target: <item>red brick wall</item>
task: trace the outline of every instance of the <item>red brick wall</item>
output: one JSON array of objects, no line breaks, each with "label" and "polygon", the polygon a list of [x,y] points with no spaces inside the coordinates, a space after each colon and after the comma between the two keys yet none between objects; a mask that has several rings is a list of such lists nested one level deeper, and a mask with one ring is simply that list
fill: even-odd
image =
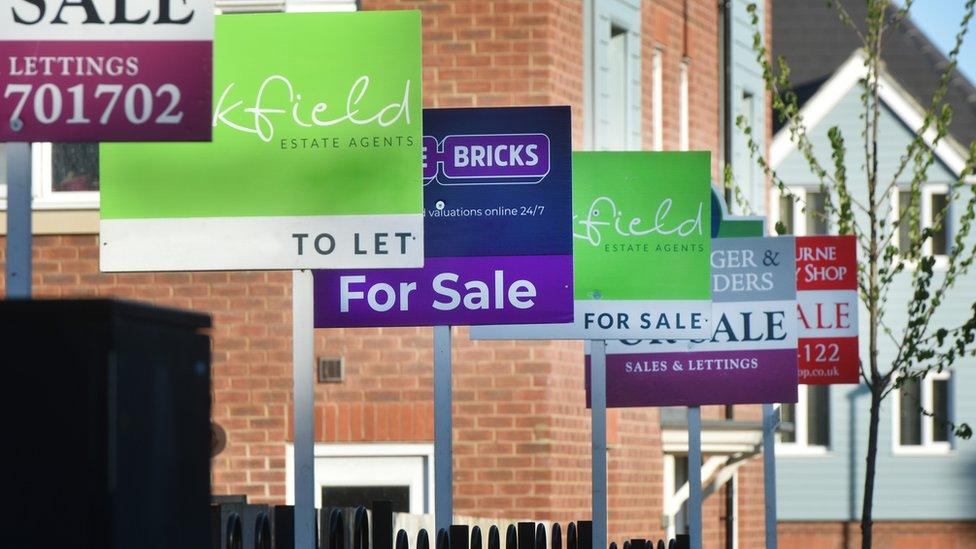
[{"label": "red brick wall", "polygon": [[[254,501],[281,502],[285,495],[285,441],[291,439],[291,286],[289,273],[98,274],[96,236],[42,236],[35,239],[35,295],[52,297],[114,296],[209,312],[214,318],[214,417],[228,432],[228,447],[213,461],[215,493],[245,493]],[[464,329],[455,330],[455,511],[460,514],[566,520],[590,517],[590,419],[583,405],[582,346],[577,342],[470,342]],[[365,9],[422,9],[424,33],[424,95],[426,107],[567,104],[573,107],[575,147],[582,147],[582,2],[578,0],[516,0],[501,2],[478,0],[364,0]],[[433,441],[431,330],[422,328],[322,330],[316,334],[316,354],[345,358],[346,381],[316,387],[316,440],[328,442]],[[651,145],[651,53],[656,45],[664,50],[664,145],[669,150],[678,146],[678,66],[682,59],[690,60],[690,148],[716,151],[720,143],[718,113],[717,6],[713,0],[688,0],[688,26],[682,0],[662,0],[643,4],[644,142]],[[609,411],[609,481],[610,534],[615,540],[661,535],[663,488],[659,416],[652,408]],[[761,468],[752,463],[742,469],[739,493],[741,540],[762,540]],[[724,495],[722,490],[708,499],[704,515],[706,547],[721,547],[724,539]],[[708,407],[704,417],[723,417],[721,407]],[[756,410],[743,407],[736,416],[756,416]]]},{"label": "red brick wall", "polygon": [[[889,549],[937,548],[942,549],[976,549],[976,522],[932,521],[876,521],[873,526],[873,546]],[[778,541],[781,549],[855,549],[861,546],[861,537],[860,524],[855,522],[823,521],[825,522],[779,522],[778,527]]]}]

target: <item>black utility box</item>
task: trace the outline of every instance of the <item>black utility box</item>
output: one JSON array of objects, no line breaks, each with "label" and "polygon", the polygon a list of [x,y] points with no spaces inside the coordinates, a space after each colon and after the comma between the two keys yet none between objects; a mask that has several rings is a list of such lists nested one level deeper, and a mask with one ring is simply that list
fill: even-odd
[{"label": "black utility box", "polygon": [[207,548],[210,544],[209,504],[210,490],[210,339],[203,331],[211,325],[207,315],[110,300],[0,300],[0,358],[5,416],[5,454],[13,458],[5,488],[7,514],[0,547],[62,547],[102,549],[142,549]]}]

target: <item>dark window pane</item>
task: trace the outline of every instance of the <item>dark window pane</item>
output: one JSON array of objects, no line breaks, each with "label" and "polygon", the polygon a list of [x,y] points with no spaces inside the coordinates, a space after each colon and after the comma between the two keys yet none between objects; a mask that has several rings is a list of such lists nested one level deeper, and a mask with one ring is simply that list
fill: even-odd
[{"label": "dark window pane", "polygon": [[335,507],[356,507],[360,506],[371,507],[372,501],[392,501],[393,512],[409,512],[410,486],[348,486],[336,487],[330,486],[322,488],[322,508]]},{"label": "dark window pane", "polygon": [[[932,239],[932,253],[936,255],[947,255],[948,233],[950,222],[948,212],[946,212],[940,230],[934,233]],[[931,217],[934,221],[940,213],[947,208],[947,202],[948,196],[944,193],[934,193],[931,197]]]},{"label": "dark window pane", "polygon": [[794,234],[794,202],[792,196],[780,196],[779,201],[780,208],[779,221],[782,222],[786,229],[786,234]]},{"label": "dark window pane", "polygon": [[933,440],[936,442],[949,442],[950,426],[948,425],[949,415],[949,381],[945,379],[937,379],[933,381],[933,391],[932,395],[933,401]]},{"label": "dark window pane", "polygon": [[805,204],[806,229],[808,235],[825,235],[829,233],[826,215],[826,195],[818,191],[807,191],[806,195]]},{"label": "dark window pane", "polygon": [[910,246],[910,219],[908,213],[911,200],[911,191],[899,191],[899,206],[898,214],[899,222],[898,244],[900,253],[904,254]]},{"label": "dark window pane", "polygon": [[921,445],[921,415],[920,411],[921,395],[921,386],[918,379],[904,379],[899,390],[900,400],[900,445]]},{"label": "dark window pane", "polygon": [[67,191],[99,191],[99,156],[97,143],[76,143],[64,144],[54,143],[52,147],[52,190],[56,192]]},{"label": "dark window pane", "polygon": [[828,446],[830,435],[830,420],[829,385],[807,385],[807,422],[808,444],[814,446]]},{"label": "dark window pane", "polygon": [[796,427],[795,423],[796,419],[795,414],[795,404],[791,403],[783,403],[780,408],[780,414],[781,422],[787,422],[791,424],[790,429],[784,429],[781,433],[781,441],[785,443],[792,443],[796,442]]}]

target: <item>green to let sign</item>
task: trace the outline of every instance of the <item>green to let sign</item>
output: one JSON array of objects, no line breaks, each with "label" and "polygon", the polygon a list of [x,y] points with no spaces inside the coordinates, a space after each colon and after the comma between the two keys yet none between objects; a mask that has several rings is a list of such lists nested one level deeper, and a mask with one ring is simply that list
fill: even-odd
[{"label": "green to let sign", "polygon": [[423,262],[421,146],[421,36],[419,11],[236,15],[217,17],[214,46],[214,102],[212,106],[213,143],[106,144],[101,146],[101,264],[104,271],[142,271],[383,267],[418,267]]}]

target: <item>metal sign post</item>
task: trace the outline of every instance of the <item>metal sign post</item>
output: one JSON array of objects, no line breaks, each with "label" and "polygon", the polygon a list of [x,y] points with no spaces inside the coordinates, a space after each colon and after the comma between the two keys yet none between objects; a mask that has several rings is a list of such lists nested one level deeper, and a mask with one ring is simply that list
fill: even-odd
[{"label": "metal sign post", "polygon": [[605,340],[593,340],[591,344],[591,412],[592,490],[592,505],[593,545],[594,549],[601,549],[607,546],[607,454],[606,431],[606,346]]},{"label": "metal sign post", "polygon": [[436,531],[449,530],[453,516],[453,459],[452,436],[452,335],[450,326],[433,326],[434,364],[434,387],[435,443],[434,447],[435,527]]},{"label": "metal sign post", "polygon": [[762,408],[763,412],[763,452],[764,474],[765,522],[765,549],[775,549],[777,545],[777,529],[776,471],[775,456],[775,435],[779,422],[779,412],[773,404],[764,404]]},{"label": "metal sign post", "polygon": [[31,280],[32,276],[31,259],[32,236],[31,157],[30,143],[12,142],[6,144],[7,166],[7,213],[6,294],[7,298],[29,298],[31,294]]},{"label": "metal sign post", "polygon": [[293,325],[294,457],[294,536],[296,549],[315,549],[316,544],[315,529],[314,434],[314,387],[313,370],[314,356],[313,283],[312,272],[308,270],[294,270],[293,275]]},{"label": "metal sign post", "polygon": [[701,471],[702,463],[701,440],[701,411],[699,406],[689,406],[687,412],[688,434],[688,476],[689,490],[688,513],[691,549],[702,549],[702,478]]}]

